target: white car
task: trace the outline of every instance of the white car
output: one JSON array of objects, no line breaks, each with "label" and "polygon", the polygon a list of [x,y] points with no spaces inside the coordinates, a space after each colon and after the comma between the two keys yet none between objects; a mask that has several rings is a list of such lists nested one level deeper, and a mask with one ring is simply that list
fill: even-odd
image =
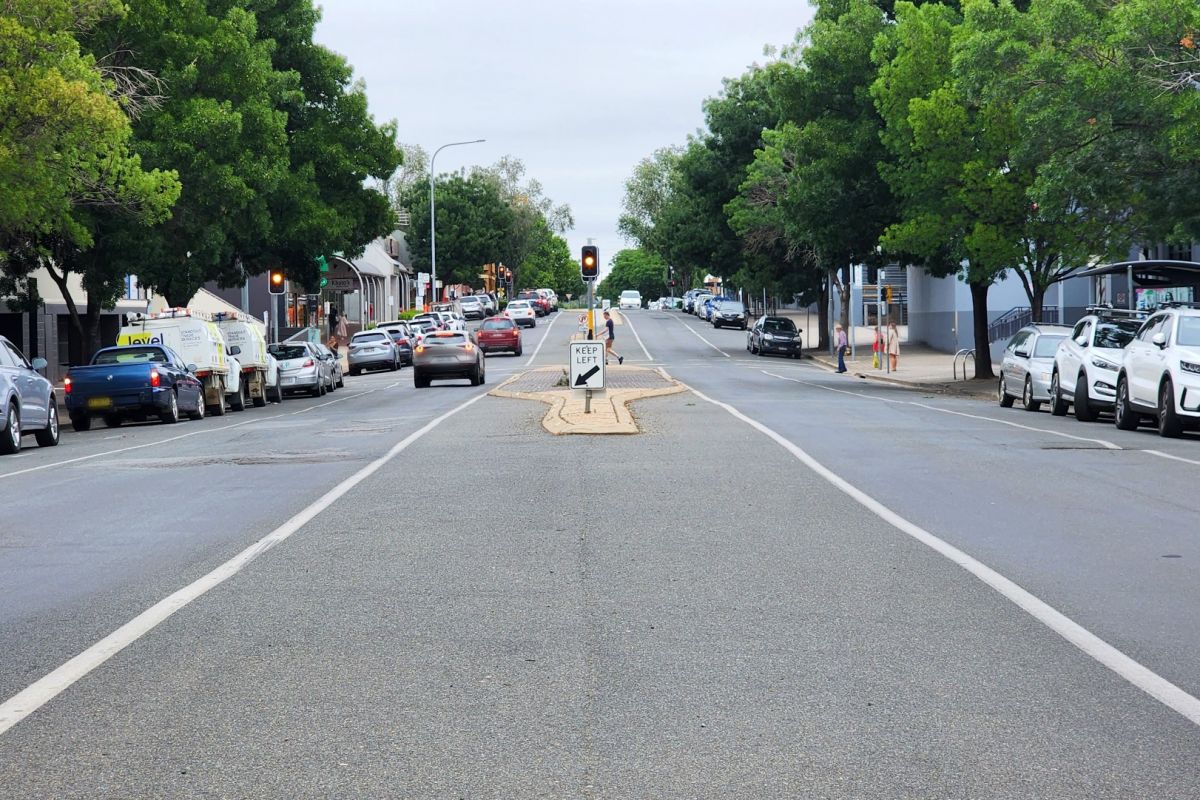
[{"label": "white car", "polygon": [[1156,312],[1144,322],[1133,340],[1127,345],[1124,362],[1117,378],[1114,414],[1117,427],[1126,430],[1136,429],[1143,415],[1154,415],[1161,437],[1178,437],[1185,428],[1200,427],[1200,307],[1169,307]]},{"label": "white car", "polygon": [[537,315],[531,303],[525,300],[513,300],[508,303],[503,316],[510,319],[519,326],[524,327],[537,327]]},{"label": "white car", "polygon": [[624,290],[619,297],[619,308],[623,310],[625,309],[642,308],[642,298],[640,294],[637,290]]},{"label": "white car", "polygon": [[432,313],[439,317],[445,325],[444,330],[459,332],[466,332],[466,322],[462,315],[452,311],[437,311]]},{"label": "white car", "polygon": [[1098,411],[1111,411],[1115,402],[1117,377],[1125,356],[1124,347],[1134,338],[1146,314],[1108,309],[1089,309],[1089,313],[1079,320],[1069,336],[1061,342],[1056,352],[1050,390],[1051,413],[1057,416],[1065,415],[1072,404],[1078,421],[1093,421]]}]

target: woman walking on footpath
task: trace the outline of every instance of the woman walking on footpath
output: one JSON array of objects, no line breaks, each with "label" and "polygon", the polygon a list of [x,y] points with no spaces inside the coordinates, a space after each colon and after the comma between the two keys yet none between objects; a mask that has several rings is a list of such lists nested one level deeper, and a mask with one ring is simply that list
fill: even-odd
[{"label": "woman walking on footpath", "polygon": [[897,327],[895,322],[889,322],[887,330],[886,348],[890,363],[890,371],[895,372],[898,368],[898,360],[900,341]]},{"label": "woman walking on footpath", "polygon": [[848,338],[845,330],[841,324],[837,323],[835,326],[835,345],[837,350],[838,364],[837,373],[843,373],[847,372],[844,359],[845,353],[848,348]]}]

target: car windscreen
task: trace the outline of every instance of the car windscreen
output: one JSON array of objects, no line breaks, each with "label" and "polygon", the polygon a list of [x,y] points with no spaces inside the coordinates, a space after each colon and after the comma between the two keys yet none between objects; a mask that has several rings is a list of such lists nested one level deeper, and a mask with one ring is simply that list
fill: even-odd
[{"label": "car windscreen", "polygon": [[1043,335],[1038,337],[1032,357],[1037,358],[1053,358],[1060,343],[1065,339],[1065,335]]},{"label": "car windscreen", "polygon": [[739,312],[744,313],[745,309],[743,304],[738,301],[724,301],[719,304],[720,309],[724,312],[737,313]]},{"label": "car windscreen", "polygon": [[1177,340],[1176,343],[1182,346],[1188,346],[1193,347],[1200,346],[1200,317],[1186,316],[1180,317]]},{"label": "car windscreen", "polygon": [[1124,348],[1135,336],[1141,324],[1134,322],[1116,322],[1102,321],[1097,323],[1093,346],[1100,348],[1110,348],[1117,349]]},{"label": "car windscreen", "polygon": [[504,330],[514,328],[514,323],[509,320],[487,320],[482,324],[481,329],[484,330]]},{"label": "car windscreen", "polygon": [[764,322],[764,329],[766,332],[781,333],[785,332],[790,333],[794,333],[796,328],[793,322],[787,319],[769,319]]},{"label": "car windscreen", "polygon": [[524,301],[513,301],[508,304],[507,308],[515,310],[520,310],[525,309],[529,307],[528,303]]},{"label": "car windscreen", "polygon": [[382,341],[387,338],[386,334],[379,332],[370,332],[368,333],[359,333],[354,335],[351,340],[352,343],[361,343],[373,341]]},{"label": "car windscreen", "polygon": [[439,345],[461,345],[467,341],[465,335],[460,333],[456,333],[451,335],[438,335],[427,337],[424,341],[424,346]]},{"label": "car windscreen", "polygon": [[622,291],[621,296],[623,298],[640,298],[640,293],[635,290]]},{"label": "car windscreen", "polygon": [[268,350],[276,359],[285,360],[308,357],[311,355],[307,347],[300,345],[275,345]]},{"label": "car windscreen", "polygon": [[97,353],[92,363],[108,365],[130,363],[166,363],[168,359],[164,352],[156,348],[146,348],[130,347],[117,350],[108,350]]}]

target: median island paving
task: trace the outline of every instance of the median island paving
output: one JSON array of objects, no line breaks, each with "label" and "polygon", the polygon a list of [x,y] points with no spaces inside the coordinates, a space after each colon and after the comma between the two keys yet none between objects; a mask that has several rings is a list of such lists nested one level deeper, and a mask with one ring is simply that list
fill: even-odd
[{"label": "median island paving", "polygon": [[540,368],[516,375],[489,393],[493,396],[539,401],[548,404],[549,408],[542,421],[543,429],[554,435],[582,434],[599,435],[640,433],[636,420],[628,406],[632,401],[684,392],[686,388],[662,371],[639,367],[610,365],[606,371],[606,390],[593,392],[590,413],[585,413],[585,391],[569,387],[566,370],[561,367]]}]

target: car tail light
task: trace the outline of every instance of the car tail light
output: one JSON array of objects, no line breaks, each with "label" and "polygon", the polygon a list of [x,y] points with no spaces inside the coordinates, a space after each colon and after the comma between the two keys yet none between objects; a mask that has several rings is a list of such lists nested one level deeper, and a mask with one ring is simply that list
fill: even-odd
[{"label": "car tail light", "polygon": [[399,345],[405,345],[409,344],[409,340],[406,338],[401,338],[397,340],[396,339],[396,344]]},{"label": "car tail light", "polygon": [[151,369],[149,376],[150,382],[150,386],[156,388],[160,387],[161,382],[160,373],[155,369]]},{"label": "car tail light", "polygon": [[420,353],[424,351],[425,349],[423,345],[419,345],[416,349],[415,351],[416,353]]},{"label": "car tail light", "polygon": [[72,390],[72,380],[69,376],[64,379],[64,394],[70,394]]},{"label": "car tail light", "polygon": [[309,368],[315,366],[315,362],[311,357],[302,364],[302,368]]},{"label": "car tail light", "polygon": [[468,342],[463,344],[464,349],[469,352],[473,350],[474,349],[474,345],[472,343]]}]

